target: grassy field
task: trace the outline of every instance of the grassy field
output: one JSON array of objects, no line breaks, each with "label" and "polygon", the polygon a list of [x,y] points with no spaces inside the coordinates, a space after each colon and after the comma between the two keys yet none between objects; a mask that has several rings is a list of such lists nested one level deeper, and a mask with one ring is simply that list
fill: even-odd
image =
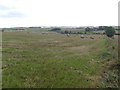
[{"label": "grassy field", "polygon": [[[117,53],[118,48],[117,43],[118,39],[116,35],[114,39],[110,39],[103,35],[84,35],[84,39],[80,38],[81,35],[70,35],[69,37],[66,35],[53,32],[46,31],[46,33],[44,33],[40,31],[23,31],[11,32],[7,31],[9,32],[3,32],[3,47],[2,52],[3,56],[3,87],[6,88],[19,88],[23,87],[28,88],[89,88],[114,87],[118,87],[117,83],[118,83],[117,69],[115,69],[116,65],[118,65],[118,51]],[[91,37],[95,38],[93,39],[89,38]]]}]

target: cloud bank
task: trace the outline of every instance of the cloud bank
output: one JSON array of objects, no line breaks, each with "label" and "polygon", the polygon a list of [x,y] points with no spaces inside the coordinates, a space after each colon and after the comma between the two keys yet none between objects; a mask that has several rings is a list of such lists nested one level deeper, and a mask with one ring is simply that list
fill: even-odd
[{"label": "cloud bank", "polygon": [[118,23],[118,1],[120,0],[0,0],[0,27],[10,27],[34,26],[100,26],[113,25],[117,25]]}]

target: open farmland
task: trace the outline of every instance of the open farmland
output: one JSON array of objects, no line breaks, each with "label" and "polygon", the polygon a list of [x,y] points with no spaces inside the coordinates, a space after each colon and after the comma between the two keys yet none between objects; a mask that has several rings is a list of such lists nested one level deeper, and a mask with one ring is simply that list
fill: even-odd
[{"label": "open farmland", "polygon": [[[116,66],[118,65],[118,38],[116,35],[114,39],[111,39],[103,35],[84,35],[84,39],[83,37],[82,39],[80,34],[76,35],[77,34],[70,34],[69,37],[65,34],[62,34],[45,30],[44,32],[37,30],[39,31],[30,31],[26,30],[28,31],[9,31],[3,32],[3,43],[2,41],[3,47],[2,52],[3,64],[2,69],[3,67],[3,87],[6,88],[19,88],[23,87],[28,88],[91,88],[112,87],[118,87],[118,79]],[[90,38],[92,37],[93,39]]]}]

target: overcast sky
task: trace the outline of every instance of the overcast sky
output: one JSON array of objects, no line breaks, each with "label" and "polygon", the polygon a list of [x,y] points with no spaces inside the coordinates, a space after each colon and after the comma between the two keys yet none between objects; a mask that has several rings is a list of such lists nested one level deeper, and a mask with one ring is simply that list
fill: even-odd
[{"label": "overcast sky", "polygon": [[118,25],[118,1],[120,0],[0,0],[0,27],[4,28],[7,27],[14,27],[31,26],[99,26],[114,25]]}]

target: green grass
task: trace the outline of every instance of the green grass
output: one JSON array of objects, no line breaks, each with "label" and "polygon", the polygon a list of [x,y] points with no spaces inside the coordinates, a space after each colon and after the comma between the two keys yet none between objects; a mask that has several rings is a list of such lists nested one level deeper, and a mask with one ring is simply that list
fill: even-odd
[{"label": "green grass", "polygon": [[[81,39],[79,35],[70,35],[70,37],[65,36],[67,35],[60,34],[54,33],[56,32],[42,34],[41,31],[36,33],[32,30],[29,34],[25,31],[23,32],[4,32],[3,35],[3,51],[2,49],[3,55],[3,87],[6,88],[19,88],[23,87],[28,88],[92,88],[101,87],[101,76],[103,67],[102,66],[107,62],[103,62],[103,58],[108,58],[109,54],[106,50],[106,46],[107,46],[106,42],[107,38],[105,36],[97,35],[92,36],[93,35],[87,35],[85,36],[89,38]],[[96,39],[90,39],[91,36]],[[114,52],[116,52],[115,49]],[[111,55],[111,50],[110,53]]]}]

